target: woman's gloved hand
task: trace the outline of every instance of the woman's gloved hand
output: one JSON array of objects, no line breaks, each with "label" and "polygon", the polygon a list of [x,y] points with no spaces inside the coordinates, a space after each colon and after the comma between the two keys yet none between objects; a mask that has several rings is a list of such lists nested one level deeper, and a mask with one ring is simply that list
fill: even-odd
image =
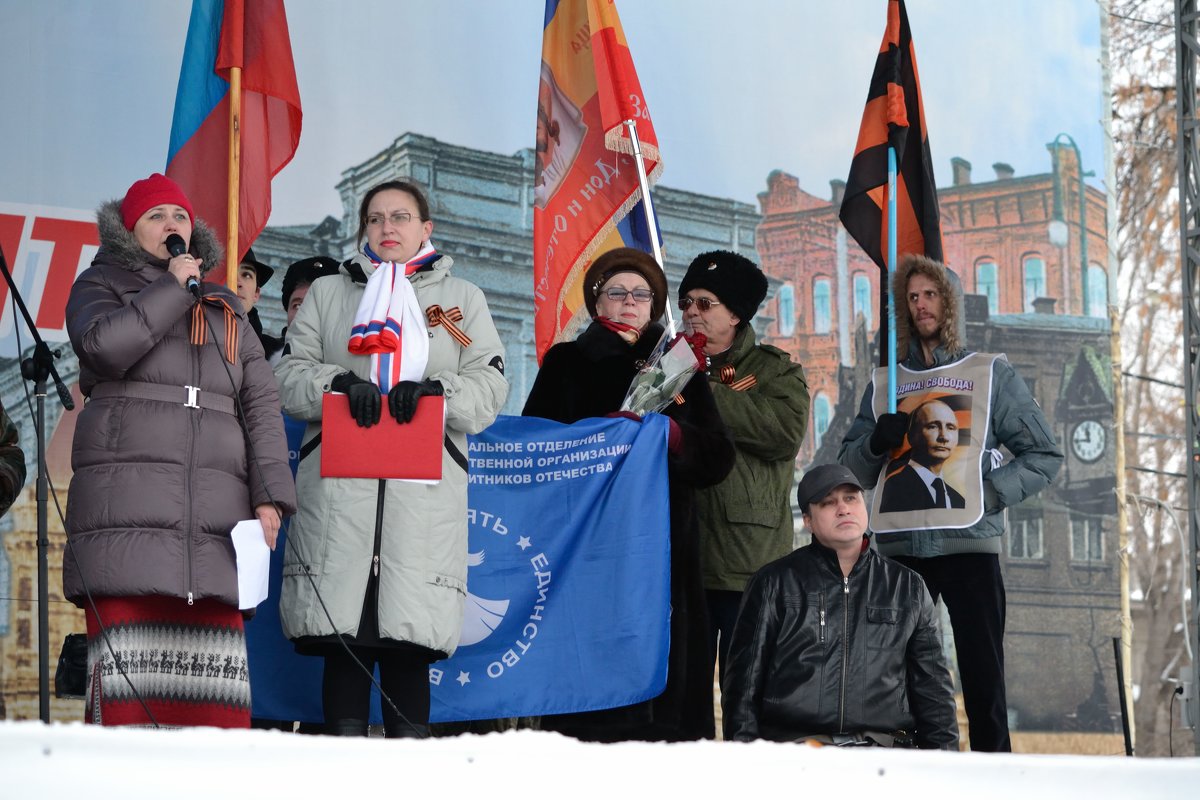
[{"label": "woman's gloved hand", "polygon": [[415,414],[419,398],[425,396],[442,396],[444,392],[441,384],[433,379],[419,382],[411,381],[402,381],[394,386],[388,394],[388,404],[391,415],[400,423],[409,423]]},{"label": "woman's gloved hand", "polygon": [[332,390],[346,394],[348,398],[350,413],[360,427],[369,427],[379,422],[382,408],[382,396],[377,386],[369,381],[363,379],[350,372],[346,372],[334,377],[330,384]]}]

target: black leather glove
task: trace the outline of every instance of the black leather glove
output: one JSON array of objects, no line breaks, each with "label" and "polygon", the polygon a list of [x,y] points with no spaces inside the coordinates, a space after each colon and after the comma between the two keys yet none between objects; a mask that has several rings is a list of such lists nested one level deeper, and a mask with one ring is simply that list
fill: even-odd
[{"label": "black leather glove", "polygon": [[407,423],[411,421],[416,411],[418,399],[423,396],[443,396],[443,386],[437,381],[427,380],[422,382],[402,381],[394,386],[388,394],[388,404],[391,415],[400,423]]},{"label": "black leather glove", "polygon": [[870,438],[869,443],[872,452],[876,455],[882,455],[900,446],[905,439],[908,429],[910,415],[904,411],[895,413],[884,413],[877,418],[875,429]]},{"label": "black leather glove", "polygon": [[382,408],[382,396],[377,386],[369,381],[362,379],[349,371],[335,377],[330,384],[332,390],[346,394],[348,398],[350,413],[360,427],[369,427],[379,422]]}]

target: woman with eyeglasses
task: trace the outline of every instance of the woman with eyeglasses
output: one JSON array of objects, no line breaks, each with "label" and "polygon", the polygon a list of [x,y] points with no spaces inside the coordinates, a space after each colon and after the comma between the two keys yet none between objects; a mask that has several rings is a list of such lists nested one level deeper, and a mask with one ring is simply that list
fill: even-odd
[{"label": "woman with eyeglasses", "polygon": [[[718,413],[705,376],[698,372],[681,393],[684,402],[673,404],[662,412],[669,418],[668,462],[671,541],[671,613],[667,681],[663,694],[651,700],[617,709],[542,717],[542,727],[589,741],[682,741],[714,737],[712,690],[713,674],[707,640],[708,625],[700,573],[698,528],[693,497],[697,488],[717,484],[728,474],[733,462],[732,442]],[[571,423],[589,417],[624,415],[638,421],[632,413],[619,411],[634,376],[664,332],[658,320],[664,312],[668,294],[666,277],[654,258],[639,249],[621,248],[600,255],[584,276],[584,303],[593,321],[575,341],[556,344],[546,354],[522,414]]]},{"label": "woman with eyeglasses", "polygon": [[737,252],[713,251],[699,254],[690,265],[677,291],[686,329],[705,336],[704,358],[715,402],[732,435],[736,451],[736,463],[727,480],[698,492],[704,583],[710,621],[710,641],[714,658],[719,652],[721,673],[746,581],[761,567],[792,552],[795,527],[790,509],[796,457],[806,435],[810,398],[803,368],[780,349],[757,342],[751,321],[767,294],[768,281],[756,264]]},{"label": "woman with eyeglasses", "polygon": [[283,628],[301,653],[324,657],[322,700],[327,734],[364,737],[368,732],[371,671],[379,665],[385,735],[390,738],[427,737],[430,707],[428,665],[455,652],[461,631],[467,574],[467,436],[489,426],[507,398],[508,385],[503,372],[504,350],[481,289],[450,274],[452,259],[436,251],[430,238],[433,228],[427,200],[416,184],[391,180],[367,190],[359,206],[358,251],[337,273],[314,280],[289,329],[287,351],[276,369],[285,413],[308,422],[302,453],[322,435],[322,399],[331,390],[347,394],[350,415],[361,428],[411,423],[421,397],[444,396],[445,426],[441,480],[434,484],[392,480],[322,477],[320,452],[302,458],[297,475],[298,495],[304,499],[288,531],[280,612]]}]

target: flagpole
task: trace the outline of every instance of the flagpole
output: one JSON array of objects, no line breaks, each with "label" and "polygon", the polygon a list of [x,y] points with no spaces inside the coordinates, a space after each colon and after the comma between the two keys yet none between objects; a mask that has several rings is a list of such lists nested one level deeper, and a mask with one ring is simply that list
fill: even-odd
[{"label": "flagpole", "polygon": [[894,147],[888,146],[888,174],[887,207],[888,220],[887,245],[888,284],[887,288],[888,310],[888,323],[887,340],[888,356],[887,360],[889,389],[888,396],[888,413],[896,413],[897,398],[896,353],[896,319],[893,275],[896,270],[897,229],[896,224],[896,181],[897,171],[896,152]]},{"label": "flagpole", "polygon": [[236,293],[239,261],[238,238],[240,182],[240,118],[241,96],[241,67],[231,67],[230,72],[230,106],[227,213],[227,243],[226,283],[229,288]]},{"label": "flagpole", "polygon": [[[653,256],[665,275],[665,271],[653,207],[649,189],[648,179],[644,164],[644,160],[636,130],[636,120],[628,119],[623,123],[628,129],[633,148],[633,153],[637,169],[643,204],[647,225],[650,234]],[[676,329],[671,308],[671,303],[667,302],[664,307],[666,312],[669,338],[674,338],[676,334]]]}]

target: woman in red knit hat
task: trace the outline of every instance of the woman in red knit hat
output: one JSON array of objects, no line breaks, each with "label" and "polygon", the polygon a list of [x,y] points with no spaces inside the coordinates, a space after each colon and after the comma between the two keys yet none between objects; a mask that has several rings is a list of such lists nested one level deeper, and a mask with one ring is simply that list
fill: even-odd
[{"label": "woman in red knit hat", "polygon": [[294,512],[295,501],[275,381],[236,295],[222,285],[198,283],[205,271],[222,260],[221,245],[194,213],[180,185],[158,173],[133,184],[123,199],[104,203],[97,212],[101,246],[90,267],[74,281],[67,306],[67,329],[80,364],[80,389],[88,400],[76,424],[66,522],[68,541],[63,567],[64,595],[87,611],[89,681],[85,719],[96,724],[249,727],[249,685],[231,530],[239,520],[258,518],[268,545],[273,546],[282,515]]}]

